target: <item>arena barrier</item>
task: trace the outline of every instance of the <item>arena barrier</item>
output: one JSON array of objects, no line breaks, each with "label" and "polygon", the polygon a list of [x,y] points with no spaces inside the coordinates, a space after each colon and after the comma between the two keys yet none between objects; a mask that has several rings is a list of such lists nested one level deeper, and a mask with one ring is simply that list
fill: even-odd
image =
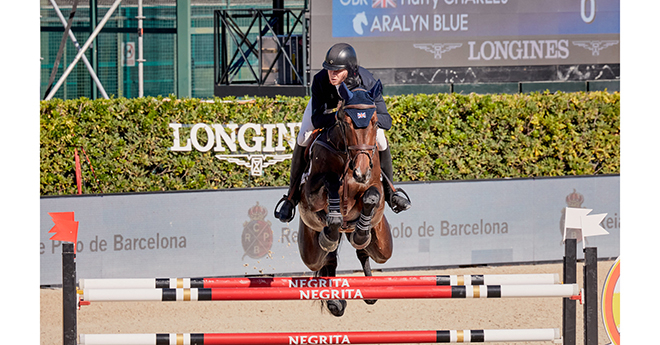
[{"label": "arena barrier", "polygon": [[511,330],[449,330],[427,331],[352,332],[260,333],[247,334],[243,333],[193,333],[149,334],[80,334],[80,345],[158,345],[162,344],[201,345],[286,345],[309,344],[369,344],[426,343],[505,342],[557,341],[561,339],[559,329],[515,329]]},{"label": "arena barrier", "polygon": [[307,287],[355,287],[378,286],[421,286],[436,285],[440,286],[463,285],[537,285],[560,284],[559,275],[555,274],[510,274],[488,275],[438,275],[416,276],[374,276],[366,277],[362,276],[348,277],[281,277],[217,278],[139,278],[117,279],[80,279],[77,286],[81,289],[142,289],[165,288],[228,288],[251,287],[288,287],[292,288]]},{"label": "arena barrier", "polygon": [[[63,295],[64,318],[63,327],[64,345],[89,345],[114,344],[118,345],[161,344],[295,344],[348,343],[356,344],[474,342],[560,341],[565,345],[575,345],[576,317],[576,299],[584,305],[584,335],[585,345],[596,345],[598,340],[597,331],[598,326],[597,257],[596,248],[585,248],[584,285],[582,292],[576,283],[577,277],[576,240],[567,238],[565,251],[563,284],[511,285],[437,285],[437,276],[435,285],[419,286],[400,285],[396,286],[332,287],[323,288],[311,287],[296,288],[284,287],[198,288],[131,288],[98,289],[86,288],[78,291],[76,284],[75,255],[72,243],[62,243]],[[77,327],[77,310],[83,305],[95,301],[126,301],[149,300],[157,301],[228,300],[335,299],[442,298],[499,298],[503,297],[563,297],[563,329],[561,334],[555,329],[408,331],[386,332],[345,332],[242,334],[220,333],[138,334],[81,334],[78,340]],[[89,287],[91,279],[83,283]],[[345,335],[347,342],[343,342]]]}]

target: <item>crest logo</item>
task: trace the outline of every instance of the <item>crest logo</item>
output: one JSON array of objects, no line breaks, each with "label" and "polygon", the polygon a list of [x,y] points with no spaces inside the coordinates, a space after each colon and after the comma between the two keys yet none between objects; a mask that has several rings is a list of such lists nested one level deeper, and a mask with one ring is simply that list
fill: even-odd
[{"label": "crest logo", "polygon": [[[581,208],[584,201],[584,196],[573,189],[573,192],[566,196],[565,200],[568,207],[573,208]],[[576,242],[581,242],[582,238],[580,229],[566,229],[566,238],[572,239],[576,239]],[[563,236],[564,231],[565,217],[565,208],[562,208],[561,214],[560,225],[560,232]]]},{"label": "crest logo", "polygon": [[270,227],[272,222],[264,220],[268,212],[266,208],[257,204],[249,209],[248,214],[250,221],[246,221],[243,225],[244,227],[242,235],[242,244],[244,251],[243,259],[246,255],[254,259],[258,259],[267,255],[272,247],[273,239],[273,233]]}]

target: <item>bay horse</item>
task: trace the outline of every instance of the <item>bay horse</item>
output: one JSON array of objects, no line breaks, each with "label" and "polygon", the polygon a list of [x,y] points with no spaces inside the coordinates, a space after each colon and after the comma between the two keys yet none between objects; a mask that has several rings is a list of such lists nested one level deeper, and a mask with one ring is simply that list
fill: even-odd
[{"label": "bay horse", "polygon": [[[309,148],[309,165],[301,186],[299,234],[298,242],[301,258],[307,267],[321,277],[336,277],[338,243],[343,232],[354,248],[366,276],[372,276],[369,258],[378,263],[385,263],[392,255],[392,237],[389,224],[383,213],[385,204],[379,157],[376,141],[378,115],[374,101],[382,92],[382,85],[379,79],[371,90],[355,89],[351,92],[342,82],[338,90],[341,97],[336,114],[336,123],[329,128],[320,131]],[[346,300],[329,300],[322,302],[334,316],[342,316],[346,306]],[[372,305],[376,300],[364,300]]]}]

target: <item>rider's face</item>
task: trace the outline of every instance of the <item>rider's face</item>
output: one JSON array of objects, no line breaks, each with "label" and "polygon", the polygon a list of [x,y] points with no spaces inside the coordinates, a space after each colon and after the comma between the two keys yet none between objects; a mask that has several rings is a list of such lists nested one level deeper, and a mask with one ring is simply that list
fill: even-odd
[{"label": "rider's face", "polygon": [[347,78],[348,72],[346,69],[340,69],[338,70],[328,70],[329,79],[331,84],[335,86],[340,85]]}]

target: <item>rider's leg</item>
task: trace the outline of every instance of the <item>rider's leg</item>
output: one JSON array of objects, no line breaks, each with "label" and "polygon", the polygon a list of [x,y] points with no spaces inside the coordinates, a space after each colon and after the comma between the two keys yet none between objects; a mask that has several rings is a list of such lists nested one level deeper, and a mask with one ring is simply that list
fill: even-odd
[{"label": "rider's leg", "polygon": [[393,185],[393,170],[391,153],[382,129],[379,129],[379,134],[377,138],[379,149],[379,154],[381,170],[387,179],[383,179],[384,197],[391,209],[396,213],[407,210],[411,207],[411,203],[407,195],[403,189],[395,189]]},{"label": "rider's leg", "polygon": [[306,148],[310,140],[310,136],[314,129],[311,119],[311,99],[305,110],[303,115],[301,127],[297,138],[292,157],[290,175],[290,184],[288,192],[280,201],[282,205],[279,211],[275,207],[274,215],[282,222],[290,222],[293,218],[295,213],[295,209],[300,199],[300,183],[307,164],[305,157]]},{"label": "rider's leg", "polygon": [[290,175],[290,184],[288,192],[281,201],[282,205],[279,211],[275,210],[275,217],[279,219],[282,222],[289,222],[293,219],[295,208],[300,199],[300,182],[306,166],[305,153],[306,147],[296,144],[293,153]]}]

